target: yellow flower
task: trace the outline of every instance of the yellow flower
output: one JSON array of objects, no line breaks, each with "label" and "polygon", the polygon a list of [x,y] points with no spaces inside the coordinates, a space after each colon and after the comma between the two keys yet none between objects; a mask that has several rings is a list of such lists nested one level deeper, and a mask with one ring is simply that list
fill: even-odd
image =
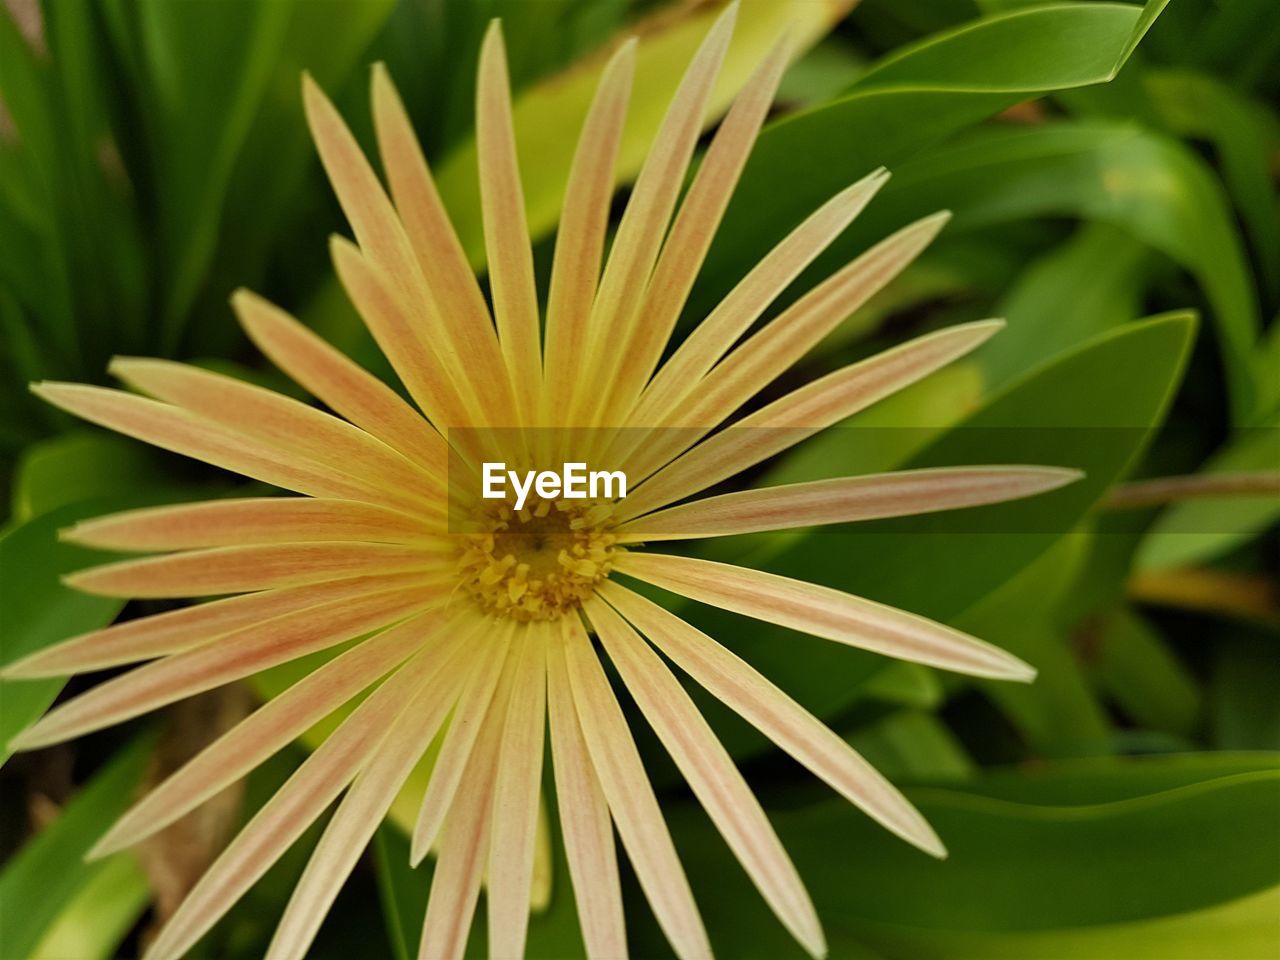
[{"label": "yellow flower", "polygon": [[[373,74],[374,119],[387,190],[328,100],[308,79],[304,99],[316,146],[357,239],[333,241],[336,271],[418,409],[273,305],[242,291],[233,304],[251,339],[332,413],[227,377],[174,362],[119,358],[112,371],[143,394],[51,382],[34,388],[49,401],[92,422],[302,495],[221,501],[134,511],[79,524],[69,538],[94,547],[158,554],[93,568],[70,578],[79,589],[115,597],[220,597],[67,640],[10,667],[7,677],[41,677],[149,661],[57,706],[15,742],[25,750],[72,738],[308,654],[348,646],[222,737],[135,805],[97,845],[98,856],[142,841],[236,780],[353,697],[371,691],[228,846],[155,939],[148,957],[183,955],[335,799],[340,801],[285,911],[269,955],[302,958],[345,879],[417,762],[437,738],[440,746],[413,838],[413,861],[439,850],[420,956],[461,957],[483,879],[493,955],[522,955],[529,914],[546,721],[566,854],[587,950],[593,958],[626,956],[615,830],[659,922],[679,957],[708,957],[711,948],[664,820],[601,661],[607,657],[771,909],[813,956],[826,952],[819,917],[767,817],[660,653],[886,828],[938,857],[945,849],[918,812],[838,736],[726,648],[618,580],[620,574],[727,610],[883,654],[978,676],[1030,680],[1033,670],[1010,655],[938,623],[817,585],[708,560],[643,551],[642,543],[790,528],[967,506],[1034,494],[1074,479],[1074,472],[1040,467],[975,467],[856,477],[689,499],[935,370],[984,342],[997,322],[955,326],[834,372],[717,429],[901,270],[943,226],[943,215],[913,223],[843,268],[743,340],[772,302],[849,223],[887,178],[878,170],[827,202],[775,247],[663,362],[664,351],[787,62],[785,40],[763,61],[727,114],[685,194],[681,192],[733,22],[732,7],[712,27],[678,88],[601,266],[635,50],[622,45],[605,69],[571,168],[545,312],[541,317],[517,165],[503,43],[496,25],[483,42],[477,97],[477,144],[492,312],[466,261],[402,106],[384,70]],[[626,472],[629,495],[599,503],[536,495],[520,508],[476,496],[478,463],[556,466],[576,458]]]}]

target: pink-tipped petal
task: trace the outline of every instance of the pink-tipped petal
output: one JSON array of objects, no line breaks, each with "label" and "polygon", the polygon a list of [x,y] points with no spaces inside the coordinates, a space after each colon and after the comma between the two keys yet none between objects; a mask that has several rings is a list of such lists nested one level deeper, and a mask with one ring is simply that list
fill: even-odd
[{"label": "pink-tipped petal", "polygon": [[420,572],[426,574],[440,567],[439,545],[406,545],[339,541],[295,544],[269,544],[210,548],[123,561],[98,566],[66,576],[65,581],[77,589],[94,594],[130,598],[172,598],[215,595],[290,587],[362,575]]},{"label": "pink-tipped petal", "polygon": [[80,522],[62,534],[62,539],[98,549],[126,551],[176,551],[222,547],[332,541],[357,541],[387,543],[416,542],[432,534],[423,519],[383,507],[356,501],[266,497],[214,501],[139,509]]},{"label": "pink-tipped petal", "polygon": [[596,292],[615,181],[615,164],[621,140],[634,72],[636,42],[631,40],[623,44],[606,65],[582,130],[570,170],[556,242],[547,307],[544,391],[545,423],[555,426],[566,423],[576,377],[584,360],[589,316]]},{"label": "pink-tipped petal", "polygon": [[618,530],[621,543],[720,536],[913,515],[1009,501],[1056,489],[1083,476],[1077,470],[1034,466],[991,466],[925,469],[807,482],[721,495],[684,504],[629,521]]},{"label": "pink-tipped petal", "polygon": [[227,598],[120,623],[68,639],[11,664],[0,673],[4,678],[23,679],[66,675],[111,667],[189,650],[242,627],[301,612],[334,600],[352,600],[396,588],[424,583],[419,574],[392,574],[360,577]]},{"label": "pink-tipped petal", "polygon": [[578,618],[562,618],[562,643],[551,645],[551,657],[559,656],[569,679],[581,727],[594,768],[625,847],[650,906],[676,955],[683,960],[711,957],[711,949],[688,882],[626,722],[583,627]]},{"label": "pink-tipped petal", "polygon": [[845,797],[892,832],[936,857],[947,855],[937,835],[910,802],[846,742],[731,651],[656,604],[616,584],[609,583],[601,594],[683,671]]},{"label": "pink-tipped petal", "polygon": [[[975,349],[1004,326],[1000,321],[979,321],[945,329],[847,366],[787,394],[737,422],[664,467],[619,505],[618,520],[627,520],[692,495],[761,462],[915,382]],[[663,462],[706,430],[662,430],[644,455],[652,465]]]},{"label": "pink-tipped petal", "polygon": [[657,655],[613,609],[597,598],[586,603],[586,612],[627,687],[711,819],[769,905],[792,934],[813,957],[825,957],[826,944],[816,912],[796,870],[760,806],[728,754],[680,684]]},{"label": "pink-tipped petal", "polygon": [[500,24],[496,19],[490,23],[481,48],[476,100],[476,130],[483,223],[494,314],[507,371],[514,390],[517,414],[526,422],[537,409],[542,364],[537,292],[515,142],[506,56]]},{"label": "pink-tipped petal", "polygon": [[442,437],[392,389],[272,303],[246,290],[237,290],[231,301],[244,329],[259,349],[290,377],[339,414],[409,458],[433,478],[435,487],[441,488],[447,475],[447,451]]},{"label": "pink-tipped petal", "polygon": [[558,806],[565,848],[583,940],[590,960],[624,960],[628,955],[621,889],[613,830],[607,802],[591,762],[574,703],[562,654],[548,655],[548,712]]},{"label": "pink-tipped petal", "polygon": [[361,642],[309,674],[272,699],[195,756],[132,807],[112,827],[95,846],[90,855],[94,860],[137,843],[161,830],[242,777],[427,644],[436,641],[431,629],[433,623],[420,615]]},{"label": "pink-tipped petal", "polygon": [[463,777],[468,761],[497,692],[500,688],[500,679],[508,675],[508,650],[515,635],[515,627],[509,624],[496,630],[493,643],[485,647],[479,655],[481,660],[460,696],[434,764],[412,837],[410,863],[416,867],[424,859],[436,841]]},{"label": "pink-tipped petal", "polygon": [[[303,960],[340,889],[412,771],[433,740],[455,700],[459,686],[472,662],[460,644],[452,643],[445,656],[438,658],[434,675],[412,696],[398,718],[388,727],[381,740],[371,749],[369,761],[358,775],[329,822],[291,896],[267,951],[267,960]],[[484,621],[476,619],[460,630],[467,638],[485,627]]]},{"label": "pink-tipped petal", "polygon": [[143,665],[58,705],[12,742],[12,748],[27,750],[56,743],[136,717],[164,705],[334,645],[379,628],[440,602],[441,588],[433,592],[420,587],[387,592],[351,601],[332,602],[241,629],[202,646]]},{"label": "pink-tipped petal", "polygon": [[431,648],[415,656],[360,704],[341,726],[314,752],[252,818],[196,884],[147,949],[143,960],[178,960],[243,896],[335,799],[370,758],[370,749],[384,737],[387,729],[404,710],[407,703],[429,678],[436,664]]},{"label": "pink-tipped petal", "polygon": [[489,949],[493,957],[522,957],[524,953],[531,899],[543,758],[546,711],[546,648],[550,627],[542,622],[527,625],[515,661],[493,798],[491,835],[487,876]]},{"label": "pink-tipped petal", "polygon": [[826,587],[747,568],[701,559],[626,552],[614,565],[618,571],[695,600],[773,624],[892,657],[980,677],[1028,682],[1035,678],[1035,669],[1007,652],[947,626],[910,613]]}]

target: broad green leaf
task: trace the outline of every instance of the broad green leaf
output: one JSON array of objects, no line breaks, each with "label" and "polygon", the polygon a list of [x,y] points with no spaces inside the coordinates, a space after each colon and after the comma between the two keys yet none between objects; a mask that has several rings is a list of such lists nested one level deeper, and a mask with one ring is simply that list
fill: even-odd
[{"label": "broad green leaf", "polygon": [[47,929],[31,955],[36,960],[64,958],[79,960],[110,960],[116,956],[121,942],[139,919],[151,901],[151,890],[145,874],[133,858],[123,855],[84,868],[88,876],[77,895],[68,903],[59,916]]},{"label": "broad green leaf", "polygon": [[[45,936],[55,933],[65,910],[86,908],[81,898],[106,876],[116,876],[133,890],[134,898],[119,906],[133,907],[135,919],[144,904],[136,898],[139,869],[127,851],[89,865],[82,860],[89,849],[129,804],[146,768],[151,742],[146,737],[117,754],[73,799],[46,828],[29,841],[4,867],[0,875],[0,952],[7,957],[43,957],[35,949]],[[97,930],[98,948],[109,935],[110,929]],[[129,928],[119,929],[120,909],[111,914],[121,935]],[[116,944],[107,945],[107,955],[113,954]],[[118,861],[126,861],[133,870],[119,866]]]},{"label": "broad green leaf", "polygon": [[[57,531],[73,522],[126,504],[97,501],[81,502],[46,513],[11,529],[0,538],[0,568],[6,572],[0,580],[0,609],[4,610],[5,629],[0,634],[0,663],[6,664],[60,640],[110,623],[125,604],[121,599],[94,596],[76,591],[60,583],[60,576],[102,560],[103,554],[57,540]],[[9,758],[8,741],[42,714],[63,686],[61,678],[19,681],[0,681],[0,762]]]},{"label": "broad green leaf", "polygon": [[[514,112],[515,131],[531,236],[536,239],[550,233],[558,220],[573,151],[606,57],[599,53],[534,86],[515,100]],[[616,169],[618,181],[627,182],[637,174],[686,65],[723,5],[690,6],[674,15],[665,10],[633,28],[639,39],[634,86]],[[794,49],[800,53],[819,38],[848,10],[849,2],[815,3],[804,0],[747,0],[739,9],[733,40],[718,79],[707,120],[717,119],[769,49],[789,30]],[[439,186],[474,265],[484,261],[474,141],[467,141],[438,166]]]},{"label": "broad green leaf", "polygon": [[15,472],[13,488],[13,517],[19,523],[54,509],[96,497],[127,495],[134,491],[155,486],[157,477],[162,475],[164,460],[151,449],[118,436],[95,431],[70,433],[33,445],[26,450]]},{"label": "broad green leaf", "polygon": [[1008,328],[981,348],[975,355],[991,387],[998,387],[1024,371],[1138,315],[1148,254],[1142,244],[1106,223],[1088,223],[1062,245],[1035,261],[1009,290],[994,312],[1008,322]]},{"label": "broad green leaf", "polygon": [[[1204,910],[1263,893],[1280,883],[1280,836],[1274,828],[1274,808],[1280,800],[1280,769],[1272,756],[1268,768],[1223,777],[1213,774],[1171,789],[1160,786],[1116,800],[1085,804],[1023,803],[992,798],[964,787],[908,790],[908,794],[947,842],[951,856],[942,864],[924,857],[839,800],[773,814],[773,822],[808,885],[827,928],[833,956],[847,956],[861,946],[893,956],[986,956],[963,947],[1004,937],[1076,931],[1102,936],[1115,925],[1154,921]],[[694,890],[716,890],[699,901],[716,949],[723,955],[801,957],[782,927],[760,907],[744,876],[700,818],[684,805],[668,812]],[[661,948],[651,935],[636,947],[639,953]],[[1100,960],[1128,955],[1095,953]],[[1130,761],[1141,772],[1145,762]]]},{"label": "broad green leaf", "polygon": [[904,710],[862,727],[845,737],[876,769],[892,779],[912,781],[963,780],[974,774],[975,766],[962,744],[945,724],[933,714],[924,711]]},{"label": "broad green leaf", "polygon": [[898,166],[891,181],[840,242],[835,256],[844,257],[903,223],[944,207],[953,210],[950,234],[1028,218],[1067,216],[1109,223],[1164,254],[1192,274],[1206,294],[1226,368],[1236,421],[1249,426],[1260,416],[1255,354],[1260,331],[1259,315],[1245,255],[1223,190],[1205,163],[1178,141],[1125,124],[1098,121],[1050,123],[1031,127],[1000,127],[973,132],[956,142]]},{"label": "broad green leaf", "polygon": [[879,165],[895,167],[919,151],[1022,100],[1051,90],[1105,82],[1113,78],[1167,1],[1152,0],[1144,7],[1109,3],[1059,4],[987,17],[934,36],[893,54],[861,78],[843,98],[772,123],[762,134],[730,206],[694,296],[701,308],[718,298],[789,229],[820,204]]},{"label": "broad green leaf", "polygon": [[[1160,514],[1141,543],[1136,560],[1138,567],[1145,570],[1165,569],[1192,565],[1213,559],[1254,538],[1280,521],[1280,504],[1275,497],[1258,496],[1240,497],[1233,496],[1188,501],[1172,505]],[[1205,464],[1200,472],[1209,475],[1226,472],[1280,470],[1280,418],[1276,418],[1259,427],[1242,430]]]},{"label": "broad green leaf", "polygon": [[1276,655],[1276,634],[1259,629],[1237,628],[1216,644],[1213,657],[1209,712],[1213,745],[1219,749],[1236,750],[1265,750],[1280,749],[1280,703],[1275,695],[1280,681],[1280,659]]}]

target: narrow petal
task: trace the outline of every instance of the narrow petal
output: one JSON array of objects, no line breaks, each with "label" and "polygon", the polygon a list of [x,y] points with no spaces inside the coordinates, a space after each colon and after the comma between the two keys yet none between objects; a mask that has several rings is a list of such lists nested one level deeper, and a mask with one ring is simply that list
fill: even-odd
[{"label": "narrow petal", "polygon": [[175,701],[329,647],[384,626],[439,602],[440,593],[415,588],[374,595],[357,601],[338,601],[243,628],[211,643],[146,664],[60,704],[12,742],[13,748],[27,750],[55,743],[128,720]]},{"label": "narrow petal", "polygon": [[442,487],[447,474],[447,452],[443,437],[393,390],[279,308],[247,290],[237,290],[231,301],[244,329],[259,349],[289,376],[333,410],[415,462]]},{"label": "narrow petal", "polygon": [[131,510],[78,523],[60,535],[64,540],[103,550],[155,552],[288,543],[354,541],[385,543],[415,542],[431,536],[422,518],[364,502],[322,499],[266,497],[224,500]]},{"label": "narrow petal", "polygon": [[655,374],[629,422],[642,427],[662,423],[685,395],[711,370],[777,297],[833,242],[865,207],[889,178],[889,173],[881,167],[831,198],[774,247],[692,332]]},{"label": "narrow petal", "polygon": [[414,248],[422,274],[442,314],[456,332],[463,347],[473,387],[496,408],[499,423],[514,423],[514,401],[489,310],[437,189],[405,108],[383,64],[376,64],[373,71],[372,102],[377,140],[395,205]]},{"label": "narrow petal", "polygon": [[826,944],[815,909],[791,861],[763,811],[728,754],[677,679],[654,652],[614,610],[596,597],[586,604],[586,612],[627,687],[704,808],[768,904],[791,933],[813,957],[825,956]]},{"label": "narrow petal", "polygon": [[1078,470],[1035,466],[993,466],[923,469],[792,484],[740,492],[698,500],[632,520],[619,529],[620,543],[720,536],[913,515],[1002,502],[1050,491],[1081,478]]},{"label": "narrow petal", "polygon": [[432,624],[419,615],[352,647],[292,685],[200,752],[128,810],[96,844],[90,856],[96,859],[137,843],[159,831],[242,777],[360,692],[365,690],[423,646]]},{"label": "narrow petal", "polygon": [[505,49],[498,20],[491,21],[481,48],[476,101],[476,129],[482,214],[493,307],[504,360],[515,393],[517,417],[537,410],[542,365],[537,293],[512,121],[510,91]]},{"label": "narrow petal", "polygon": [[32,386],[33,392],[58,407],[88,421],[145,442],[279,487],[312,496],[368,501],[380,499],[380,494],[353,480],[336,475],[318,465],[275,450],[270,444],[194,415],[175,406],[116,390],[78,384],[45,382]]},{"label": "narrow petal", "polygon": [[[664,467],[619,505],[618,518],[622,522],[687,497],[769,458],[915,382],[976,348],[1004,326],[1001,321],[981,321],[948,328],[919,338],[836,371],[786,395],[737,422]],[[691,430],[664,430],[656,433],[646,455],[650,465],[665,461],[673,452],[692,442]],[[628,477],[644,476],[637,471]]]},{"label": "narrow petal", "polygon": [[595,426],[602,411],[601,397],[607,395],[620,360],[618,346],[629,341],[631,329],[637,321],[641,298],[637,295],[647,284],[684,180],[702,125],[704,115],[736,21],[736,5],[730,5],[715,21],[692,60],[676,92],[637,179],[614,240],[591,315],[586,361],[580,375],[582,382],[574,402],[573,425]]},{"label": "narrow petal", "polygon": [[66,675],[107,668],[188,650],[243,627],[298,613],[334,600],[354,601],[363,597],[425,582],[419,574],[394,574],[357,577],[227,598],[127,621],[73,637],[12,663],[0,673],[4,678],[23,679]]},{"label": "narrow petal", "polygon": [[685,196],[663,246],[641,308],[644,320],[633,328],[630,344],[620,345],[628,360],[619,366],[610,416],[604,421],[611,424],[628,411],[657,364],[691,290],[771,104],[792,48],[790,37],[783,37],[755,70],[719,126]]},{"label": "narrow petal", "polygon": [[551,657],[561,657],[561,669],[568,674],[580,724],[593,765],[635,872],[657,919],[676,955],[683,960],[711,957],[711,949],[693,897],[658,804],[623,715],[579,619],[562,618],[562,642],[551,646]]},{"label": "narrow petal", "polygon": [[592,960],[624,960],[628,957],[622,896],[612,824],[605,797],[593,768],[576,711],[563,656],[557,652],[548,656],[548,707],[557,799],[564,844],[579,920],[587,955]]},{"label": "narrow petal", "polygon": [[385,503],[414,511],[441,512],[439,498],[425,497],[420,491],[429,486],[430,476],[396,451],[350,423],[271,390],[193,366],[165,360],[117,357],[110,364],[112,374],[151,396],[243,433],[260,438],[274,449],[302,456],[341,476],[348,476],[377,492]]},{"label": "narrow petal", "polygon": [[511,670],[504,670],[504,682],[492,699],[480,725],[478,736],[466,762],[455,802],[450,807],[429,897],[418,953],[420,960],[462,960],[486,864],[492,823],[492,806],[510,690]]},{"label": "narrow petal", "polygon": [[701,559],[627,552],[614,563],[618,571],[695,600],[784,627],[900,659],[976,676],[1028,682],[1035,678],[1035,669],[1007,652],[954,629],[919,616],[826,587],[755,570]]},{"label": "narrow petal", "polygon": [[570,170],[556,241],[547,306],[545,372],[545,424],[566,424],[575,378],[584,361],[589,315],[596,292],[615,181],[615,167],[634,76],[636,41],[630,40],[623,44],[606,65],[583,127]]},{"label": "narrow petal", "polygon": [[[329,822],[291,896],[267,951],[268,960],[303,960],[340,889],[412,771],[433,740],[456,699],[459,686],[473,661],[464,645],[452,643],[446,655],[437,658],[436,671],[406,704],[399,717],[388,727],[380,742],[371,749],[369,761],[358,775]],[[462,632],[468,639],[488,625],[482,620],[471,620]]]},{"label": "narrow petal", "polygon": [[346,239],[336,237],[331,239],[330,249],[336,272],[370,332],[423,413],[442,432],[451,427],[484,424],[477,401],[471,393],[459,391],[454,382],[465,366],[458,357],[447,354],[442,358],[437,352],[443,345],[438,339],[433,347],[426,330],[395,290],[388,275]]},{"label": "narrow petal", "polygon": [[1132,482],[1113,488],[1105,502],[1108,507],[1114,509],[1142,508],[1190,500],[1235,497],[1280,497],[1280,471],[1259,470],[1151,478]]},{"label": "narrow petal", "polygon": [[146,951],[144,960],[178,960],[209,930],[300,836],[334,800],[369,759],[371,749],[383,738],[389,725],[404,711],[406,702],[425,684],[436,664],[430,648],[417,655],[373,692],[301,766],[255,815],[204,874]]},{"label": "narrow petal", "polygon": [[940,213],[914,223],[885,240],[823,282],[735,349],[686,395],[668,398],[663,413],[666,429],[659,434],[657,444],[644,444],[644,431],[637,431],[633,444],[642,447],[630,472],[645,477],[699,437],[727,419],[731,414],[810,351],[866,301],[885,286],[921,252],[944,225],[950,214]]},{"label": "narrow petal", "polygon": [[609,582],[601,594],[684,672],[767,736],[773,742],[893,833],[937,857],[946,856],[945,848],[927,822],[902,794],[840,737],[736,655],[664,608],[617,584]]},{"label": "narrow petal", "polygon": [[546,650],[549,627],[541,623],[528,624],[518,642],[523,646],[517,653],[493,798],[493,819],[487,875],[489,950],[493,957],[522,957],[524,953],[531,899],[546,720]]},{"label": "narrow petal", "polygon": [[425,857],[435,843],[462,780],[472,751],[500,685],[500,679],[508,675],[508,649],[514,636],[515,623],[509,623],[498,630],[494,644],[483,651],[483,659],[460,696],[435,762],[414,830],[411,848],[411,864],[416,867]]},{"label": "narrow petal", "polygon": [[362,575],[419,572],[427,573],[440,567],[441,558],[422,545],[336,542],[218,547],[110,563],[66,576],[65,582],[76,589],[100,595],[133,598],[172,598],[219,595],[296,586]]}]

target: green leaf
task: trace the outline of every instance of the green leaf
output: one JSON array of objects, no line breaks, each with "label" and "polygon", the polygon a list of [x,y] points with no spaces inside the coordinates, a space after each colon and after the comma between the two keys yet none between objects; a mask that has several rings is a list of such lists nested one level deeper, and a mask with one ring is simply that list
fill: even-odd
[{"label": "green leaf", "polygon": [[1109,3],[1057,4],[984,18],[927,39],[886,59],[854,84],[846,96],[812,110],[783,118],[767,127],[758,142],[714,244],[695,293],[695,302],[704,307],[718,298],[788,230],[821,203],[879,165],[894,166],[948,136],[1029,97],[1052,90],[1106,82],[1115,75],[1168,0],[1152,0],[1144,7]]},{"label": "green leaf", "polygon": [[17,467],[13,487],[13,516],[17,522],[23,522],[50,510],[90,498],[116,495],[153,486],[161,470],[162,458],[151,449],[119,436],[94,431],[67,434],[27,447]]},{"label": "green leaf", "polygon": [[[4,610],[5,628],[0,635],[0,664],[5,664],[66,638],[109,624],[124,606],[124,600],[88,595],[62,585],[60,576],[102,560],[103,554],[57,540],[58,531],[74,522],[123,504],[89,500],[56,509],[9,530],[0,540],[0,569],[7,571],[0,581],[0,609]],[[41,715],[64,685],[61,679],[0,681],[0,763],[9,757],[8,741]]]},{"label": "green leaf", "polygon": [[1201,695],[1195,679],[1169,648],[1160,634],[1134,611],[1122,608],[1097,627],[1095,658],[1095,673],[1103,688],[1129,717],[1143,726],[1184,736],[1192,733],[1201,710]]},{"label": "green leaf", "polygon": [[[1153,762],[1151,785],[1139,788],[1147,761],[1114,764],[1115,775],[1126,782],[1121,799],[1081,803],[1072,798],[1054,803],[1048,784],[1037,803],[1025,803],[982,796],[982,778],[969,787],[915,789],[907,792],[949,845],[950,857],[941,863],[921,855],[839,800],[773,814],[772,820],[805,879],[830,936],[832,956],[845,956],[867,946],[891,956],[986,957],[983,944],[1009,942],[1004,937],[1049,937],[1061,931],[1093,932],[1100,940],[1113,925],[1146,922],[1208,909],[1267,891],[1280,882],[1280,837],[1274,829],[1274,808],[1280,801],[1280,767],[1272,754],[1253,771],[1220,776],[1218,760],[1209,756],[1198,778],[1171,788],[1162,782],[1164,761]],[[695,891],[715,889],[718,895],[699,900],[716,948],[722,955],[789,957],[802,955],[779,924],[760,907],[745,878],[699,817],[686,806],[670,811],[674,831]],[[1098,952],[1090,955],[1108,960],[1129,954]],[[658,947],[648,940],[637,945],[638,954]],[[1065,766],[1062,779],[1069,781],[1072,766]]]},{"label": "green leaf", "polygon": [[1246,258],[1223,190],[1205,163],[1177,140],[1121,122],[1055,122],[1031,127],[1003,127],[975,131],[952,144],[900,165],[877,199],[828,256],[842,259],[903,223],[944,207],[953,210],[950,235],[1021,219],[1066,216],[1108,223],[1172,259],[1196,278],[1209,303],[1226,369],[1236,422],[1248,426],[1260,415],[1255,354],[1260,331],[1259,314]]},{"label": "green leaf", "polygon": [[146,877],[137,862],[129,856],[117,856],[86,869],[88,876],[77,895],[68,903],[59,916],[45,931],[41,940],[31,953],[34,958],[74,958],[78,960],[110,960],[115,957],[122,941],[139,919],[151,900],[151,889]]},{"label": "green leaf", "polygon": [[113,955],[117,943],[105,944],[113,932],[123,936],[129,925],[121,926],[121,914],[132,912],[135,920],[147,900],[138,896],[141,872],[131,854],[127,852],[87,865],[83,858],[106,829],[127,807],[146,768],[151,742],[143,738],[119,753],[77,794],[52,823],[31,840],[6,864],[0,876],[0,949],[6,957],[53,956],[36,952],[37,945],[47,936],[65,937],[70,934],[58,931],[68,909],[87,909],[84,896],[101,885],[104,877],[117,879],[122,886],[114,894],[131,893],[106,914],[116,926],[93,931],[98,950],[105,946],[107,955]]}]

